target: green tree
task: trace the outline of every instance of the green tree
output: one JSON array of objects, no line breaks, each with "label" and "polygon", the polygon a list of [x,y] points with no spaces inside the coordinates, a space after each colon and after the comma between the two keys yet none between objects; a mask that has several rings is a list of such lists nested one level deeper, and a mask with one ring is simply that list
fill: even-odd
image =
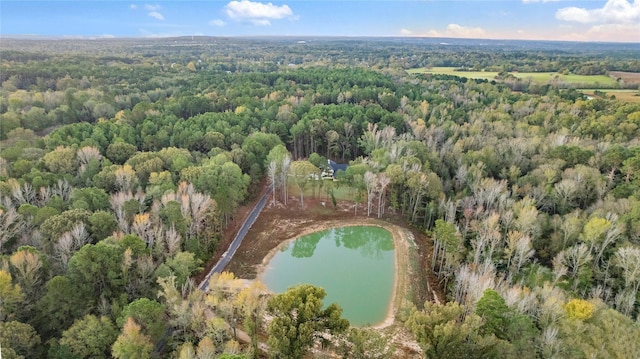
[{"label": "green tree", "polygon": [[266,160],[268,155],[273,148],[279,145],[282,145],[282,142],[278,136],[274,134],[269,134],[261,132],[254,132],[245,139],[242,144],[242,148],[247,154],[247,160],[249,164],[257,164],[260,171],[257,175],[260,178],[266,167]]},{"label": "green tree", "polygon": [[77,188],[72,190],[70,200],[73,208],[84,209],[93,212],[109,209],[109,198],[106,192],[102,188],[90,187],[85,188]]},{"label": "green tree", "polygon": [[99,318],[93,315],[88,315],[76,321],[70,328],[63,332],[60,344],[68,347],[70,352],[79,359],[105,359],[111,357],[111,348],[118,335],[118,330],[110,319],[104,316]]},{"label": "green tree", "polygon": [[268,327],[269,338],[268,342],[274,357],[297,358],[302,358],[308,349],[321,334],[326,333],[334,334],[344,332],[349,326],[349,322],[341,317],[342,309],[334,303],[323,309],[322,299],[327,295],[324,289],[306,284],[290,288],[284,293],[275,295],[268,300],[267,309],[274,318]]},{"label": "green tree", "polygon": [[105,211],[99,211],[92,214],[88,217],[89,229],[94,240],[96,242],[106,238],[113,234],[113,233],[117,228],[117,222],[113,214],[109,212]]},{"label": "green tree", "polygon": [[67,277],[61,276],[56,276],[47,282],[46,287],[46,293],[38,302],[37,308],[39,313],[38,318],[38,327],[40,332],[47,333],[43,336],[53,336],[58,335],[72,324],[74,320],[87,313],[88,306],[83,299],[77,295],[75,290]]},{"label": "green tree", "polygon": [[382,334],[375,330],[363,328],[351,328],[344,334],[344,340],[339,344],[338,351],[344,358],[363,359],[387,359],[392,357],[394,348]]},{"label": "green tree", "polygon": [[166,307],[157,301],[146,298],[139,298],[128,304],[122,311],[117,321],[118,326],[124,326],[129,318],[132,318],[136,324],[140,326],[140,330],[143,334],[148,335],[153,342],[158,342],[164,335],[166,331]]},{"label": "green tree", "polygon": [[114,163],[120,165],[124,164],[125,162],[137,152],[137,148],[135,145],[123,142],[117,142],[110,144],[107,148],[106,153],[106,157]]},{"label": "green tree", "polygon": [[125,168],[127,164],[132,167],[137,177],[142,185],[145,187],[152,172],[161,172],[164,168],[165,161],[155,152],[141,152],[137,153],[128,159],[125,163]]},{"label": "green tree", "polygon": [[321,170],[322,170],[328,167],[328,162],[326,158],[314,152],[309,156],[308,161]]},{"label": "green tree", "polygon": [[478,332],[482,335],[494,335],[498,338],[509,342],[513,345],[507,349],[512,350],[511,355],[517,356],[522,358],[535,357],[534,338],[538,333],[532,320],[528,317],[515,311],[507,306],[505,300],[495,291],[491,289],[486,289],[476,305],[475,313],[483,319],[483,323]]},{"label": "green tree", "polygon": [[471,314],[465,315],[465,310],[463,306],[454,302],[450,302],[443,305],[427,302],[423,311],[414,310],[410,315],[407,322],[407,327],[412,331],[423,350],[426,358],[484,358],[499,357],[496,349],[497,341],[491,337],[482,337],[478,332],[483,322],[477,315]]},{"label": "green tree", "polygon": [[67,275],[74,289],[74,295],[81,297],[88,307],[92,307],[102,298],[109,302],[124,292],[123,269],[122,263],[123,259],[123,249],[117,247],[100,241],[97,245],[88,244],[84,246],[77,252],[73,256],[69,262]]},{"label": "green tree", "polygon": [[176,277],[175,281],[178,286],[182,286],[189,278],[191,274],[195,272],[198,268],[197,261],[194,254],[190,252],[178,252],[171,258],[167,259],[167,261],[159,266],[156,272],[157,278],[162,278],[172,276]]},{"label": "green tree", "polygon": [[309,183],[320,180],[320,171],[318,168],[308,161],[294,161],[291,165],[289,173],[298,188],[300,195],[300,199],[301,207],[304,208],[304,193]]},{"label": "green tree", "polygon": [[0,321],[0,345],[2,352],[1,356],[9,358],[8,352],[13,352],[16,356],[16,358],[23,358],[25,359],[38,357],[40,350],[39,346],[41,341],[39,336],[34,329],[34,328],[27,324],[15,321]]},{"label": "green tree", "polygon": [[[244,174],[238,165],[230,161],[226,155],[221,154],[213,158],[210,163],[205,165],[198,171],[193,171],[194,178],[191,181],[198,191],[209,195],[215,200],[218,209],[227,222],[239,204],[243,202],[247,195],[247,190],[250,183],[250,179],[248,175]],[[192,168],[187,168],[182,172],[184,180],[190,181],[184,175]]]},{"label": "green tree", "polygon": [[51,243],[55,242],[66,232],[71,231],[76,224],[80,222],[85,223],[91,214],[90,212],[84,209],[71,209],[60,214],[52,216],[45,220],[40,229],[45,238],[49,240]]},{"label": "green tree", "polygon": [[45,155],[43,161],[46,168],[51,172],[57,174],[74,174],[78,167],[79,163],[76,156],[76,152],[73,148],[61,146]]}]

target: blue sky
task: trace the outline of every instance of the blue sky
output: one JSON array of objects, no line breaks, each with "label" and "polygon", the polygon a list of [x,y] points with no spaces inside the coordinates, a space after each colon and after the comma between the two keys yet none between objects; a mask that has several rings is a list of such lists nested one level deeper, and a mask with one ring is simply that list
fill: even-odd
[{"label": "blue sky", "polygon": [[464,1],[444,0],[380,1],[317,1],[299,0],[264,2],[250,0],[216,1],[60,1],[0,0],[0,35],[26,35],[84,37],[150,37],[198,35],[219,36],[291,35],[296,36],[420,36],[507,39],[524,39],[640,42],[640,0],[468,0]]}]

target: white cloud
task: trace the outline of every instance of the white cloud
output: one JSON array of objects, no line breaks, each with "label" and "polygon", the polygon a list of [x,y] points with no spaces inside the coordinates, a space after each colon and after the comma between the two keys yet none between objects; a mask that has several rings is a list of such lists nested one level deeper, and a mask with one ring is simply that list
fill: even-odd
[{"label": "white cloud", "polygon": [[400,30],[400,34],[406,36],[412,35],[413,33],[414,32],[408,29],[403,28],[403,29]]},{"label": "white cloud", "polygon": [[429,36],[444,37],[467,38],[482,38],[486,37],[486,31],[479,27],[469,27],[463,26],[456,24],[449,24],[444,32],[440,32],[436,30],[429,31]]},{"label": "white cloud", "polygon": [[146,10],[152,11],[156,11],[162,8],[161,7],[161,6],[157,4],[153,5],[154,4],[146,4],[145,7]]},{"label": "white cloud", "polygon": [[226,25],[226,24],[223,20],[219,19],[215,19],[210,21],[209,20],[209,25],[213,26],[222,27]]},{"label": "white cloud", "polygon": [[609,41],[638,42],[640,34],[640,22],[635,24],[606,24],[594,26],[586,32],[590,41]]},{"label": "white cloud", "polygon": [[161,13],[154,11],[148,13],[148,16],[155,18],[159,20],[164,20],[164,16]]},{"label": "white cloud", "polygon": [[130,9],[135,10],[137,9],[137,5],[135,4],[130,4]]},{"label": "white cloud", "polygon": [[635,24],[640,23],[640,0],[633,0],[633,4],[627,0],[608,0],[606,4],[601,8],[594,9],[590,9],[574,7],[568,7],[559,9],[556,13],[556,18],[563,21],[586,23],[623,24]]},{"label": "white cloud", "polygon": [[235,0],[228,3],[225,7],[225,11],[228,17],[237,21],[247,21],[257,25],[265,26],[271,24],[269,21],[283,19],[288,17],[293,18],[294,16],[292,9],[287,5],[277,6],[270,3],[265,4],[260,2],[255,2],[248,0],[235,1]]},{"label": "white cloud", "polygon": [[593,26],[585,31],[565,33],[562,37],[563,40],[581,41],[601,41],[630,42],[638,42],[638,34],[640,34],[640,24],[603,24]]}]

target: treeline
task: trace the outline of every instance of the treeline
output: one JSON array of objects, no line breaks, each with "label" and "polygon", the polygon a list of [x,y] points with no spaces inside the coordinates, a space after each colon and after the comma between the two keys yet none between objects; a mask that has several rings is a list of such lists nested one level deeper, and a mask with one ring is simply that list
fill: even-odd
[{"label": "treeline", "polygon": [[[126,357],[182,357],[187,358],[260,356],[261,329],[268,328],[270,354],[299,357],[327,330],[343,333],[326,349],[348,357],[388,357],[392,352],[389,339],[372,331],[347,330],[338,308],[308,312],[307,319],[315,325],[306,337],[286,337],[290,327],[303,324],[284,314],[302,310],[293,306],[298,295],[320,302],[325,293],[307,287],[267,301],[258,286],[243,289],[228,275],[217,276],[206,295],[188,281],[212,255],[225,225],[257,191],[257,183],[266,176],[286,206],[288,185],[298,187],[300,194],[322,182],[313,179],[328,158],[350,165],[338,182],[353,189],[353,200],[368,216],[402,215],[409,224],[427,231],[434,244],[430,263],[447,295],[448,305],[415,303],[403,309],[398,319],[412,332],[428,358],[458,353],[472,357],[538,357],[639,356],[637,347],[640,273],[640,245],[638,232],[640,171],[640,106],[603,99],[586,100],[573,91],[549,87],[541,93],[514,93],[506,85],[441,76],[413,77],[391,66],[378,71],[341,65],[300,67],[275,65],[277,70],[251,71],[251,61],[227,62],[186,46],[171,48],[168,41],[162,49],[125,50],[116,46],[111,57],[83,54],[11,55],[1,69],[11,69],[0,90],[0,310],[3,357],[81,358]],[[194,56],[173,66],[160,57],[179,58],[187,50]],[[242,62],[247,72],[221,70],[219,64],[235,66]],[[238,329],[245,329],[250,345],[239,345]],[[265,324],[265,313],[275,314],[283,320]]]},{"label": "treeline", "polygon": [[406,69],[434,66],[474,68],[473,70],[535,72],[569,72],[581,75],[603,75],[611,71],[640,72],[637,44],[591,43],[588,47],[581,43],[507,40],[485,40],[418,38],[383,38],[353,39],[323,38],[287,38],[237,39],[206,37],[178,37],[160,39],[28,40],[3,39],[3,58],[10,62],[22,63],[49,60],[48,54],[71,54],[112,66],[116,64],[154,64],[170,69],[172,65],[186,66],[190,63],[208,70],[239,72],[272,71],[293,65],[331,65],[368,67],[377,69],[394,68]]}]

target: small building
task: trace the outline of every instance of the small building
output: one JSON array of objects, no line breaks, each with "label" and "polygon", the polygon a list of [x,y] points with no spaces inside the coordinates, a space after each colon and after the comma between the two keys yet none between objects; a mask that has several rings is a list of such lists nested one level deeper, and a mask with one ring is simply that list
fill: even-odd
[{"label": "small building", "polygon": [[348,168],[348,164],[339,164],[329,159],[328,162],[328,174],[331,178],[335,179],[338,171],[344,171]]}]

